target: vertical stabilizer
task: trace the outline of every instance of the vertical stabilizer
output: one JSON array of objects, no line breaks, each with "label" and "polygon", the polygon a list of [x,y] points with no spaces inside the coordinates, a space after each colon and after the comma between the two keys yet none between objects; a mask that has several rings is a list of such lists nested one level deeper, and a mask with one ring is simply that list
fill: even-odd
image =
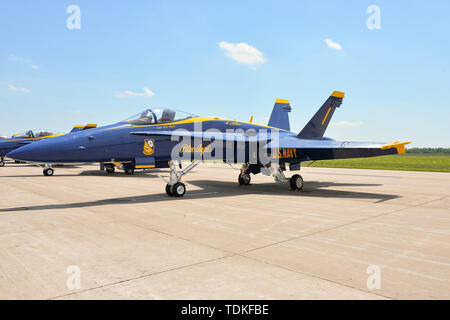
[{"label": "vertical stabilizer", "polygon": [[274,105],[273,110],[268,123],[268,126],[279,128],[285,130],[290,131],[289,115],[287,114],[292,111],[291,110],[290,102],[288,100],[282,99],[277,99]]},{"label": "vertical stabilizer", "polygon": [[341,105],[345,94],[339,91],[334,91],[332,94],[312,118],[298,135],[297,137],[303,139],[317,139],[322,138],[334,113],[335,109]]}]

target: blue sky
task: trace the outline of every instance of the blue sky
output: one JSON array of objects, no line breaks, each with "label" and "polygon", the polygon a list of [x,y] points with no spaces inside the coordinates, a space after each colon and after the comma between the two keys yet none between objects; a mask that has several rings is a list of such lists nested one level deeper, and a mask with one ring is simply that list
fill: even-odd
[{"label": "blue sky", "polygon": [[[0,135],[8,135],[31,128],[45,128],[66,131],[74,125],[88,123],[109,124],[128,117],[147,107],[158,106],[174,107],[205,116],[215,116],[246,121],[254,114],[256,122],[266,124],[276,98],[289,99],[293,108],[290,125],[293,131],[299,132],[334,89],[347,93],[343,105],[336,112],[326,135],[341,140],[364,141],[382,141],[411,140],[415,146],[450,147],[449,119],[450,57],[450,1],[422,1],[184,1],[17,1],[0,2]],[[66,27],[67,7],[73,4],[81,8],[81,30],[70,30]],[[381,13],[381,30],[369,30],[365,23],[370,15],[365,12],[369,5],[378,5]],[[334,48],[327,45],[326,38],[336,43]]]}]

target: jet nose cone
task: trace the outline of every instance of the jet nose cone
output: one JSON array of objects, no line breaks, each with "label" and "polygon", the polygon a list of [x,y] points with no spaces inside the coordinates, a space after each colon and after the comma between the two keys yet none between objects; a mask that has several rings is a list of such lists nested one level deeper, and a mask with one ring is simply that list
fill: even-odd
[{"label": "jet nose cone", "polygon": [[31,144],[29,145],[23,146],[10,152],[5,156],[7,157],[16,160],[29,161],[33,161],[37,160],[36,157],[36,152],[32,146]]},{"label": "jet nose cone", "polygon": [[53,161],[61,160],[59,156],[61,153],[61,146],[64,145],[64,141],[63,137],[57,137],[34,142],[27,145],[21,147],[7,154],[7,157],[17,160],[36,162],[42,162]]}]

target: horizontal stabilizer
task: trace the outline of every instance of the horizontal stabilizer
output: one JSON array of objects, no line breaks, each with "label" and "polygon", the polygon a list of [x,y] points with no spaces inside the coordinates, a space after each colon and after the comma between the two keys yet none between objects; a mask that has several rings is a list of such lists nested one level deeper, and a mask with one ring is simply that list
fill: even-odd
[{"label": "horizontal stabilizer", "polygon": [[287,114],[292,111],[289,101],[284,99],[276,99],[271,116],[270,117],[268,124],[268,126],[290,131],[289,115]]},{"label": "horizontal stabilizer", "polygon": [[298,135],[297,137],[303,139],[318,139],[322,138],[334,113],[335,109],[341,105],[345,94],[339,91],[334,91],[332,94],[312,118]]},{"label": "horizontal stabilizer", "polygon": [[399,154],[403,154],[406,153],[405,145],[412,143],[408,141],[409,142],[395,142],[387,144],[381,147],[381,149],[389,149],[393,148],[397,149],[397,153]]}]

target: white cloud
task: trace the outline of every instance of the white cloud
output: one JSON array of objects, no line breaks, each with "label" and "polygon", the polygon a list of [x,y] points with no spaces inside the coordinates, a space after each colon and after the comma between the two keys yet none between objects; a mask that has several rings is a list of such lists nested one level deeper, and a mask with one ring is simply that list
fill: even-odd
[{"label": "white cloud", "polygon": [[122,98],[129,97],[150,97],[155,95],[149,88],[145,87],[143,88],[143,92],[134,92],[129,90],[123,91],[125,92],[116,93],[116,97]]},{"label": "white cloud", "polygon": [[219,47],[224,50],[226,55],[232,59],[240,63],[246,64],[252,66],[254,66],[265,63],[267,60],[263,55],[263,53],[256,48],[248,44],[243,42],[237,43],[231,43],[223,41],[219,42]]},{"label": "white cloud", "polygon": [[13,84],[9,84],[8,86],[11,91],[20,92],[29,93],[30,91],[30,90],[26,88],[22,88],[14,86]]},{"label": "white cloud", "polygon": [[330,125],[333,127],[358,127],[363,125],[363,122],[361,121],[352,122],[344,120],[343,121],[333,122]]},{"label": "white cloud", "polygon": [[8,56],[8,60],[19,63],[27,65],[31,67],[32,69],[36,70],[40,67],[38,65],[32,64],[32,61],[28,59],[19,56],[13,55],[15,54],[11,54]]},{"label": "white cloud", "polygon": [[338,43],[330,39],[325,39],[324,41],[327,45],[329,48],[340,51],[341,49],[342,51],[342,46]]},{"label": "white cloud", "polygon": [[31,61],[22,57],[17,56],[13,54],[11,54],[8,56],[8,60],[16,62],[25,63],[31,63]]}]

